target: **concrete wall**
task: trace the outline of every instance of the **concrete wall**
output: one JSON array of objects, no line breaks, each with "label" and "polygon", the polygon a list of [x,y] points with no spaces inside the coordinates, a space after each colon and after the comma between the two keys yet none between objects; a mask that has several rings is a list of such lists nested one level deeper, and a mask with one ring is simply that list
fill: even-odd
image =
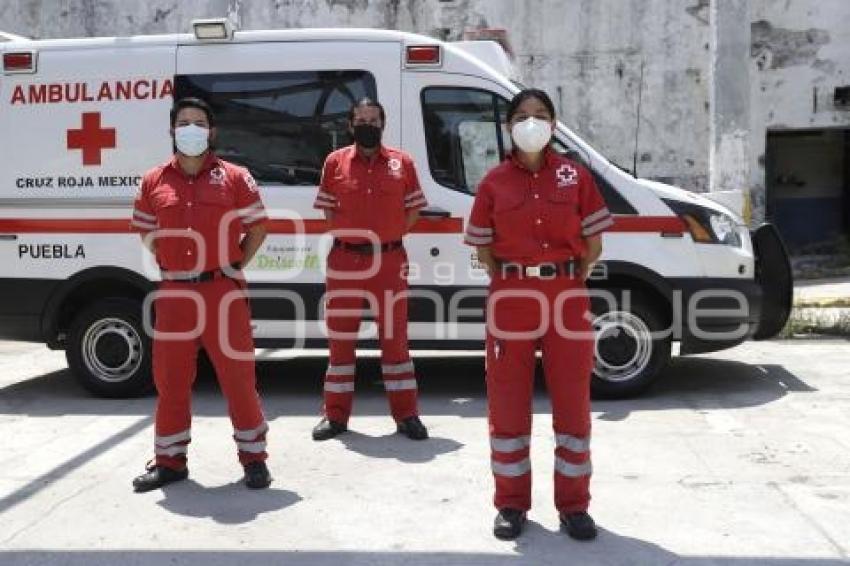
[{"label": "concrete wall", "polygon": [[753,0],[751,18],[752,49],[751,54],[751,118],[752,186],[756,205],[763,206],[765,181],[765,146],[767,129],[782,130],[813,128],[850,128],[850,108],[836,109],[832,101],[835,86],[850,85],[850,3],[845,0],[820,0],[779,2],[775,0]]},{"label": "concrete wall", "polygon": [[[397,28],[455,40],[469,27],[506,27],[525,83],[545,88],[554,99],[564,122],[620,165],[631,168],[635,145],[638,94],[642,84],[643,103],[638,142],[638,170],[641,176],[659,178],[699,192],[710,187],[710,157],[714,152],[719,172],[747,170],[758,214],[763,204],[765,131],[769,128],[850,126],[850,112],[831,108],[832,87],[850,83],[850,0],[713,0],[647,0],[182,0],[135,2],[116,0],[4,0],[0,5],[0,29],[34,37],[69,37],[93,35],[127,35],[187,31],[192,18],[229,15],[245,29],[346,26]],[[711,11],[737,10],[733,23],[750,13],[750,73],[730,73],[728,66],[719,69],[729,89],[711,87],[711,77],[719,72],[712,54],[712,40],[741,37],[710,26]],[[711,124],[730,125],[727,111],[711,112],[710,99],[726,94],[727,108],[738,108],[737,117],[747,116],[751,133],[730,151],[724,150]],[[750,93],[749,102],[729,93]],[[714,185],[727,188],[728,180]]]}]

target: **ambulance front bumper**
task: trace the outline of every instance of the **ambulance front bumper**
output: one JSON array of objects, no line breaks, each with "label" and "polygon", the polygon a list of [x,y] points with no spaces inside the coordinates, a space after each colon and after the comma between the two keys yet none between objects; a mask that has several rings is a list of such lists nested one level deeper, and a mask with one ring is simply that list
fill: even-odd
[{"label": "ambulance front bumper", "polygon": [[[764,224],[750,233],[755,259],[755,279],[715,279],[707,278],[674,280],[674,287],[682,293],[683,314],[681,328],[681,354],[692,354],[716,351],[732,347],[748,339],[762,340],[774,337],[783,329],[791,313],[793,293],[793,276],[787,252],[776,228],[771,224]],[[698,301],[698,308],[693,308],[697,303],[693,300],[697,293],[703,293],[708,290],[714,295]]]},{"label": "ambulance front bumper", "polygon": [[674,296],[678,293],[681,303],[681,320],[673,323],[681,326],[673,331],[680,336],[680,354],[697,354],[729,349],[753,337],[758,327],[762,311],[763,297],[763,290],[756,281],[750,279],[710,278],[675,278],[671,280]]}]

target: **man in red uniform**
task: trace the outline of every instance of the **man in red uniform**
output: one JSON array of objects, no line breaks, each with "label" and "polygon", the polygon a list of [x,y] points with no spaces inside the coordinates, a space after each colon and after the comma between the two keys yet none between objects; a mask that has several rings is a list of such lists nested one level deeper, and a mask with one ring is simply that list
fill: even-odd
[{"label": "man in red uniform", "polygon": [[357,333],[364,304],[368,304],[376,318],[382,355],[382,373],[391,411],[399,432],[415,440],[427,439],[427,430],[418,417],[416,381],[407,343],[406,253],[401,239],[418,219],[418,211],[427,204],[419,184],[413,161],[407,153],[380,144],[386,113],[379,103],[370,99],[363,99],[352,107],[349,116],[349,128],[355,143],[331,153],[324,164],[319,191],[314,206],[324,212],[336,237],[327,261],[328,271],[326,283],[326,321],[329,337],[330,357],[324,387],[323,418],[313,430],[314,440],[327,440],[345,431],[352,407],[355,381]]},{"label": "man in red uniform", "polygon": [[531,503],[531,409],[537,346],[542,348],[544,373],[551,402],[556,445],[554,482],[555,502],[562,522],[572,538],[589,539],[596,536],[596,527],[587,512],[591,469],[589,444],[591,427],[589,385],[593,363],[594,338],[588,314],[590,302],[583,281],[601,252],[601,232],[614,222],[588,170],[548,148],[554,119],[554,107],[544,92],[529,88],[516,96],[507,110],[515,149],[511,156],[487,174],[479,186],[466,232],[465,242],[478,248],[479,257],[487,267],[492,279],[488,299],[486,364],[491,450],[491,465],[495,481],[494,503],[498,511],[493,533],[500,538],[518,537]]},{"label": "man in red uniform", "polygon": [[131,228],[141,233],[146,246],[154,255],[163,275],[155,301],[155,323],[153,343],[153,374],[158,393],[155,430],[155,461],[133,483],[136,492],[148,491],[188,477],[187,458],[191,422],[190,403],[199,345],[205,349],[215,368],[220,385],[227,400],[239,460],[244,467],[246,487],[266,488],[272,480],[265,462],[267,425],[256,388],[250,315],[240,267],[249,261],[264,240],[267,215],[250,172],[217,158],[209,148],[216,135],[213,112],[203,100],[188,98],[176,102],[171,112],[171,129],[176,154],[170,161],[145,173],[134,207]]}]

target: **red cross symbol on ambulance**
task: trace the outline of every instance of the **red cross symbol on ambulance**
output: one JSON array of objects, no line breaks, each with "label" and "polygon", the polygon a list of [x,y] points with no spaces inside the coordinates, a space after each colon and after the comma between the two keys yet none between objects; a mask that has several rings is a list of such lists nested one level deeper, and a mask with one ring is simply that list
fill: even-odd
[{"label": "red cross symbol on ambulance", "polygon": [[101,128],[101,112],[87,112],[82,114],[82,128],[67,130],[67,146],[68,150],[78,149],[82,150],[83,166],[101,165],[101,154],[104,149],[116,148],[116,130],[112,128]]}]

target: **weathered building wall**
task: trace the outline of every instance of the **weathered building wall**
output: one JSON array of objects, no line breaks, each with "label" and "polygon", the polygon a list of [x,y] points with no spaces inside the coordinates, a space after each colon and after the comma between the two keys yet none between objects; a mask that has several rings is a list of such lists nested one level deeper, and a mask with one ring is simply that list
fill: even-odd
[{"label": "weathered building wall", "polygon": [[639,175],[667,180],[693,190],[706,190],[708,178],[708,152],[705,143],[709,130],[707,77],[709,32],[707,2],[671,2],[664,0],[587,0],[569,2],[546,0],[529,2],[483,1],[478,4],[489,26],[508,28],[526,83],[543,87],[553,96],[564,122],[619,165],[632,169],[636,143],[638,93],[643,88],[639,135],[637,141],[637,166]]},{"label": "weathered building wall", "polygon": [[[467,28],[494,27],[507,29],[525,83],[545,88],[552,96],[564,122],[617,163],[631,169],[634,153],[639,89],[643,100],[638,141],[638,173],[643,176],[662,179],[696,191],[708,190],[711,148],[719,149],[712,136],[712,120],[718,121],[718,112],[712,113],[712,55],[712,36],[710,0],[196,0],[133,2],[117,0],[4,0],[0,5],[0,29],[34,37],[71,37],[93,35],[127,35],[187,31],[192,18],[229,15],[244,29],[345,26],[394,28],[457,40]],[[748,145],[750,182],[758,213],[763,205],[765,132],[769,128],[793,128],[850,125],[850,112],[831,108],[832,88],[839,84],[850,84],[850,0],[734,0],[738,7],[748,4],[751,42],[749,76],[723,76],[734,92],[751,92],[745,104],[751,126]],[[715,0],[720,11],[728,0]]]},{"label": "weathered building wall", "polygon": [[836,108],[832,100],[835,86],[850,85],[850,3],[845,0],[790,1],[754,0],[752,4],[751,97],[752,104],[751,123],[752,184],[756,207],[764,207],[766,133],[769,129],[782,130],[813,128],[850,128],[850,108]]},{"label": "weathered building wall", "polygon": [[709,142],[710,172],[710,191],[740,190],[747,188],[750,178],[750,99],[749,56],[751,41],[748,0],[725,0],[712,3],[710,14],[711,27],[710,72],[710,138]]}]

